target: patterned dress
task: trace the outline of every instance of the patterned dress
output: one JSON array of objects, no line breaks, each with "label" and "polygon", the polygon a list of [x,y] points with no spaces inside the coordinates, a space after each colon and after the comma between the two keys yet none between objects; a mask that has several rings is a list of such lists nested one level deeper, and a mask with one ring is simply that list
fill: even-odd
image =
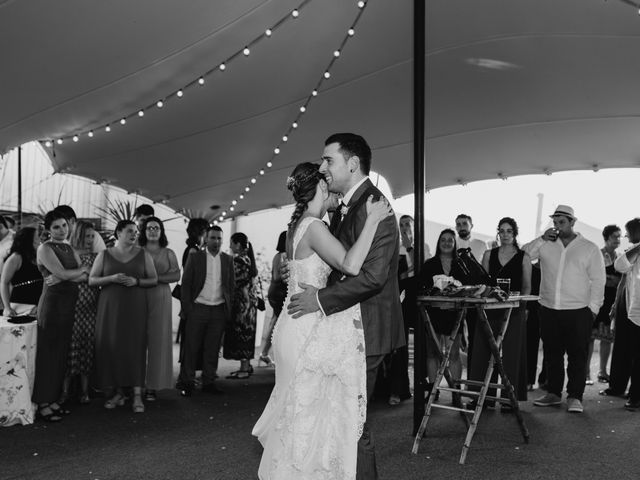
[{"label": "patterned dress", "polygon": [[236,284],[234,294],[233,317],[225,332],[224,345],[224,358],[234,360],[250,359],[254,358],[256,329],[256,312],[257,298],[254,291],[253,278],[251,274],[251,261],[246,255],[235,255],[234,260],[234,268]]},{"label": "patterned dress", "polygon": [[[95,330],[95,323],[99,290],[97,287],[91,287],[86,283],[79,283],[78,288],[79,292],[76,304],[70,349],[69,354],[67,375],[72,376],[80,374],[85,375],[89,375],[92,371],[94,360]],[[91,267],[98,253],[86,253],[80,255],[81,265]]]}]

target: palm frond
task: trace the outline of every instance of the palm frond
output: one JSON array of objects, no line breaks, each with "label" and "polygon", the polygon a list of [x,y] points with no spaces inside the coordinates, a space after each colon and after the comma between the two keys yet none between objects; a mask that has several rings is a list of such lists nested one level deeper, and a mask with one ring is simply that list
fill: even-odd
[{"label": "palm frond", "polygon": [[133,219],[136,207],[136,202],[129,200],[124,200],[120,199],[112,200],[107,196],[105,194],[106,200],[106,207],[96,206],[96,209],[100,218],[107,221],[111,221],[117,223],[122,220],[131,220]]}]

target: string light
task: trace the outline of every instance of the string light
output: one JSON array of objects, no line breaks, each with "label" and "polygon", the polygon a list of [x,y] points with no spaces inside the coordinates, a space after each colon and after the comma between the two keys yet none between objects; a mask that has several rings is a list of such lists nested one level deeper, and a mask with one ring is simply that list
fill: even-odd
[{"label": "string light", "polygon": [[[299,112],[298,117],[291,124],[291,129],[282,136],[282,142],[285,143],[289,141],[289,136],[293,130],[297,129],[299,125],[298,122],[301,117],[307,110],[308,105],[312,99],[318,96],[320,87],[323,81],[328,80],[331,76],[330,70],[337,59],[341,56],[341,52],[349,38],[355,35],[355,27],[359,20],[367,3],[361,0],[357,5],[360,9],[352,26],[347,32],[346,36],[343,40],[339,49],[333,51],[331,60],[328,66],[323,72],[322,77],[316,87],[311,91],[304,104],[299,107]],[[234,212],[237,204],[237,200],[233,199],[229,211]],[[278,156],[281,152],[280,146],[273,148],[273,155]],[[266,164],[266,168],[273,168],[273,163],[270,159]],[[256,184],[257,180],[256,177],[252,177],[250,180],[251,185]],[[261,168],[258,175],[263,176],[265,173],[265,169]],[[294,9],[291,16],[298,17],[298,12]],[[245,186],[243,192],[249,192],[251,187]],[[238,200],[244,200],[244,194],[240,194]],[[268,37],[271,32],[268,28],[265,33]],[[247,54],[248,46],[243,53]],[[459,180],[460,183],[466,185],[462,180]]]},{"label": "string light", "polygon": [[73,139],[74,142],[78,142],[79,141],[79,137],[76,135],[74,135],[72,139]]},{"label": "string light", "polygon": [[45,144],[46,147],[51,147],[52,143],[50,141],[46,141]]},{"label": "string light", "polygon": [[63,142],[63,138],[62,140],[61,138],[57,140],[57,142],[60,146]]},{"label": "string light", "polygon": [[87,135],[92,138],[94,136],[94,132],[93,131],[89,131]]},{"label": "string light", "polygon": [[[154,106],[159,108],[163,108],[167,99],[171,99],[174,94],[178,98],[182,98],[186,89],[196,84],[203,86],[207,76],[212,75],[216,70],[225,71],[227,67],[227,63],[232,60],[240,53],[247,57],[251,54],[250,47],[263,39],[271,37],[275,29],[280,28],[287,20],[296,19],[300,16],[300,10],[308,4],[311,0],[301,0],[297,8],[293,9],[282,17],[272,26],[261,31],[261,33],[246,43],[244,47],[234,52],[223,61],[201,75],[196,80],[188,82],[185,86],[165,96],[165,100],[160,100],[123,116],[119,121],[121,125],[126,125],[126,120],[133,117],[136,113],[139,117],[143,117],[146,110]],[[63,139],[72,139],[88,133],[88,131],[71,133],[67,136],[61,137]],[[105,132],[110,132],[109,124],[105,124],[99,128],[104,128]],[[53,139],[40,140],[46,147],[46,142],[53,143]]]}]

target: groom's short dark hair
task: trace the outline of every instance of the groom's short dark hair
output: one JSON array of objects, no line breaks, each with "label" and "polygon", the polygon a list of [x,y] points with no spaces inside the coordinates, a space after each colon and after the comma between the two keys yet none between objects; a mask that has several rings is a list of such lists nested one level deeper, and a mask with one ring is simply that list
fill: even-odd
[{"label": "groom's short dark hair", "polygon": [[371,149],[364,138],[359,135],[351,133],[335,133],[328,137],[325,142],[325,146],[335,143],[339,143],[341,153],[347,157],[358,156],[360,160],[360,169],[365,175],[369,175],[371,164]]}]

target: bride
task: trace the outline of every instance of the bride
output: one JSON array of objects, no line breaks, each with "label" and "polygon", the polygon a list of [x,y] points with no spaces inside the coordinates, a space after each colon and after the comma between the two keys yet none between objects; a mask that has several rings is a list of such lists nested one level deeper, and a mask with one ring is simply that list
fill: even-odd
[{"label": "bride", "polygon": [[356,474],[357,445],[366,418],[366,364],[364,338],[359,304],[327,317],[318,311],[295,319],[288,315],[286,306],[291,296],[301,290],[302,284],[323,288],[332,269],[338,270],[347,275],[357,275],[368,253],[379,222],[394,213],[385,199],[374,203],[371,197],[367,200],[367,220],[359,238],[349,251],[331,234],[322,219],[332,201],[324,177],[319,171],[319,164],[303,163],[295,168],[287,183],[296,202],[287,233],[287,249],[289,274],[287,299],[272,336],[276,368],[276,382],[270,398],[252,432],[264,447],[258,474],[261,480],[305,480],[354,479]]}]

